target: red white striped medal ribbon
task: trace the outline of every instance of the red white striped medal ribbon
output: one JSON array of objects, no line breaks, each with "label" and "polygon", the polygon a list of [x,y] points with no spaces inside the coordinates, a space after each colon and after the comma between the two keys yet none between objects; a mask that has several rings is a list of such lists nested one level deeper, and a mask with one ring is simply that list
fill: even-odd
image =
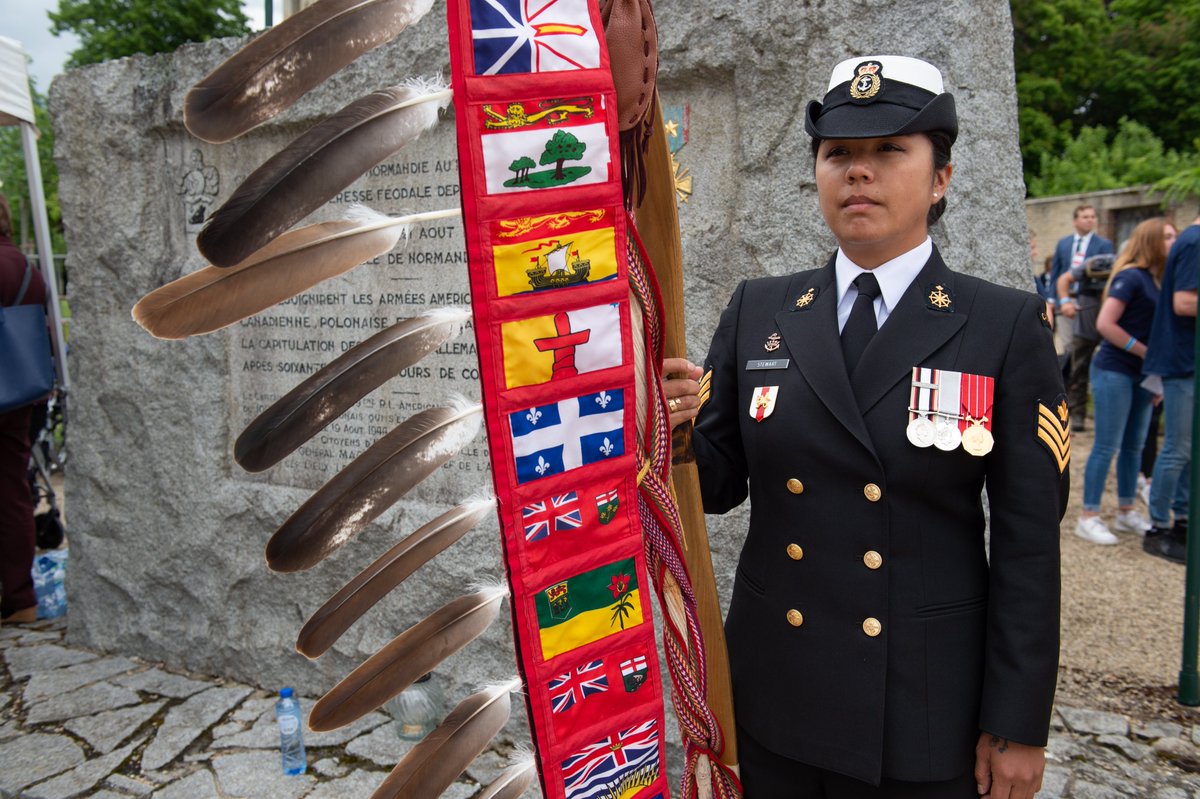
[{"label": "red white striped medal ribbon", "polygon": [[934,377],[935,370],[921,367],[913,367],[913,373],[909,414],[910,420],[906,431],[908,439],[915,446],[924,448],[934,445],[935,427],[931,417],[935,406],[938,387]]},{"label": "red white striped medal ribbon", "polygon": [[994,378],[986,376],[974,375],[963,373],[961,382],[962,438],[962,446],[969,454],[979,457],[985,456],[993,449],[994,439],[991,429],[991,420],[994,392]]}]

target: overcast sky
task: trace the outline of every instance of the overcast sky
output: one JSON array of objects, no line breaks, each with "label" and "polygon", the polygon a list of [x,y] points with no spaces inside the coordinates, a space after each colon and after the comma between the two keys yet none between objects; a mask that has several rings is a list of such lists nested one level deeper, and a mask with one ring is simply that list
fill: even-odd
[{"label": "overcast sky", "polygon": [[[32,60],[29,67],[31,76],[38,91],[45,94],[53,77],[63,71],[63,64],[71,51],[78,46],[78,39],[68,32],[56,37],[50,33],[50,23],[46,12],[58,8],[58,0],[0,0],[0,35],[19,41]],[[254,31],[264,26],[266,0],[243,0],[243,8]],[[280,19],[282,8],[282,0],[273,0],[275,22]]]}]

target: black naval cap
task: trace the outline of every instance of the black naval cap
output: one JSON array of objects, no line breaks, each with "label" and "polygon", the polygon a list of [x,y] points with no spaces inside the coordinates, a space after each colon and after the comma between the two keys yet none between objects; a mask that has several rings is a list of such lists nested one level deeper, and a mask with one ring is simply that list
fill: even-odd
[{"label": "black naval cap", "polygon": [[807,107],[805,127],[810,136],[821,139],[844,138],[873,138],[939,130],[948,134],[952,144],[956,137],[958,129],[954,97],[944,90],[942,76],[936,67],[922,60],[905,56],[877,55],[847,59],[834,67],[827,92],[821,102],[811,101]]}]

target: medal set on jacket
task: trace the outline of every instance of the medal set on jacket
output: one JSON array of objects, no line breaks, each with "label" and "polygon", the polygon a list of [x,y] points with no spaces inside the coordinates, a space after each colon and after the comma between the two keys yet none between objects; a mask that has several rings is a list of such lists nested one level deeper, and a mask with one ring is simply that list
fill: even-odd
[{"label": "medal set on jacket", "polygon": [[[983,457],[990,453],[994,446],[991,417],[994,393],[994,377],[963,372],[917,366],[913,367],[908,420],[906,432],[909,442],[920,448],[934,447],[948,453],[960,448],[972,456]],[[757,386],[752,390],[748,412],[751,418],[760,423],[772,415],[778,399],[779,386]],[[746,371],[785,369],[790,365],[790,359],[776,359],[747,360]],[[776,332],[768,336],[763,349],[771,354],[781,347],[781,336]]]},{"label": "medal set on jacket", "polygon": [[981,457],[988,454],[994,446],[991,424],[992,403],[994,394],[994,378],[955,371],[920,367],[913,367],[907,438],[915,446],[924,448],[933,446],[948,453],[961,447],[970,455]]}]

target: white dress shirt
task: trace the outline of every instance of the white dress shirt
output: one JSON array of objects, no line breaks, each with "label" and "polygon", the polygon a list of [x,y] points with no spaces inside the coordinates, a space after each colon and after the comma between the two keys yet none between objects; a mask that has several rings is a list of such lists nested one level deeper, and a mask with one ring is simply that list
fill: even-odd
[{"label": "white dress shirt", "polygon": [[882,293],[874,302],[877,325],[881,329],[892,310],[932,255],[932,240],[928,237],[915,248],[870,270],[862,268],[849,259],[840,247],[836,253],[835,267],[838,297],[837,311],[839,332],[843,329],[859,291],[852,283],[860,274],[869,271],[876,277]]}]

